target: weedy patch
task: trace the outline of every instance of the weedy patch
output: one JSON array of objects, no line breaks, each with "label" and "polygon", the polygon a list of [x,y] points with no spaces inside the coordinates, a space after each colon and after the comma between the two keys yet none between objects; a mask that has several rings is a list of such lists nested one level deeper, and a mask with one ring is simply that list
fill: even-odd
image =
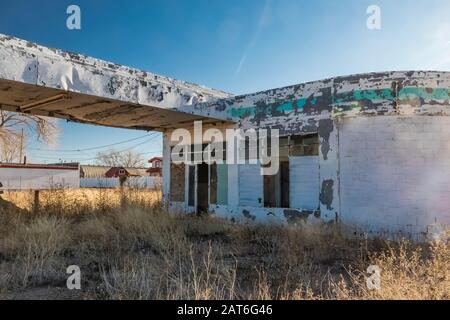
[{"label": "weedy patch", "polygon": [[[347,239],[334,227],[319,223],[313,225],[281,226],[260,225],[250,226],[239,225],[213,217],[197,217],[169,214],[161,207],[161,194],[155,191],[132,189],[121,193],[117,190],[71,190],[49,191],[42,194],[39,211],[32,213],[32,193],[5,193],[6,200],[0,208],[0,298],[43,297],[53,298],[56,291],[57,298],[118,299],[324,299],[450,299],[450,247],[447,242],[437,241],[427,244],[418,244],[405,241],[392,242],[381,239]],[[78,265],[81,271],[81,293],[73,295],[66,289],[67,269],[71,265]],[[375,266],[380,270],[377,288],[368,286],[368,280],[373,274],[368,273],[368,266]]]}]

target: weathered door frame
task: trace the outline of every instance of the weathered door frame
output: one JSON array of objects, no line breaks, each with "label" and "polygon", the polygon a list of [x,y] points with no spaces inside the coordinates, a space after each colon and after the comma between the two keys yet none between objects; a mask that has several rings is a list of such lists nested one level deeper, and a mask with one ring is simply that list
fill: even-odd
[{"label": "weathered door frame", "polygon": [[[186,212],[192,212],[198,214],[199,212],[199,191],[198,193],[199,183],[198,179],[199,171],[199,164],[194,164],[192,165],[186,165],[186,172],[185,177],[186,181],[185,186],[185,206]],[[193,186],[194,190],[193,189],[194,195],[194,205],[193,207],[189,205],[190,180],[189,173],[190,167],[194,167],[194,182]],[[209,210],[210,203],[211,197],[210,192],[211,194],[210,185],[211,167],[212,166],[208,165],[207,174],[207,185],[208,183],[207,190],[208,188],[207,195],[207,210]]]}]

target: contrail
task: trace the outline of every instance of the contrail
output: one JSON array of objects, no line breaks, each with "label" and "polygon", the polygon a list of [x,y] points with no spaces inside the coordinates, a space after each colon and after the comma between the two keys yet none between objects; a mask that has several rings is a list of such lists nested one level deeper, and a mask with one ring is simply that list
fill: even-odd
[{"label": "contrail", "polygon": [[272,0],[266,0],[263,10],[258,21],[258,23],[254,34],[251,40],[248,44],[243,53],[240,61],[238,66],[235,71],[235,75],[238,75],[240,73],[241,69],[245,63],[246,59],[247,59],[248,53],[250,50],[256,43],[262,31],[266,25],[267,25],[270,14],[270,7]]}]

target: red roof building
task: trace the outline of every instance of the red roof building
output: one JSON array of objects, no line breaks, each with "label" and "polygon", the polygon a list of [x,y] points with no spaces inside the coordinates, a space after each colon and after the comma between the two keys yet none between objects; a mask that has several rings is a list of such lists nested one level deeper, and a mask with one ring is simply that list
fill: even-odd
[{"label": "red roof building", "polygon": [[154,157],[147,162],[149,162],[151,167],[147,170],[147,174],[148,172],[150,176],[157,176],[161,177],[162,175],[162,161],[163,161],[162,157]]},{"label": "red roof building", "polygon": [[131,177],[137,177],[148,176],[146,169],[139,168],[135,168],[115,167],[110,168],[105,174],[106,179],[107,178],[112,178]]}]

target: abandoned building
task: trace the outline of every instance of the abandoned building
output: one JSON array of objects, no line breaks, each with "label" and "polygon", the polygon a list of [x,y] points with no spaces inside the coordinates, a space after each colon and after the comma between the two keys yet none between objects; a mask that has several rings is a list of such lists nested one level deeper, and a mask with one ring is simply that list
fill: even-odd
[{"label": "abandoned building", "polygon": [[[48,48],[7,36],[0,36],[0,104],[4,110],[32,113],[91,124],[163,132],[163,194],[167,204],[173,211],[206,212],[237,221],[275,222],[288,223],[318,219],[353,225],[372,233],[396,233],[423,234],[450,223],[450,73],[421,71],[372,73],[340,77],[238,96],[76,54]],[[223,131],[229,128],[278,129],[280,133],[279,174],[272,176],[260,175],[261,164],[175,164],[171,162],[171,149],[175,144],[170,137],[174,129],[181,128],[192,130],[194,121],[202,121],[203,129],[213,128]]]}]

